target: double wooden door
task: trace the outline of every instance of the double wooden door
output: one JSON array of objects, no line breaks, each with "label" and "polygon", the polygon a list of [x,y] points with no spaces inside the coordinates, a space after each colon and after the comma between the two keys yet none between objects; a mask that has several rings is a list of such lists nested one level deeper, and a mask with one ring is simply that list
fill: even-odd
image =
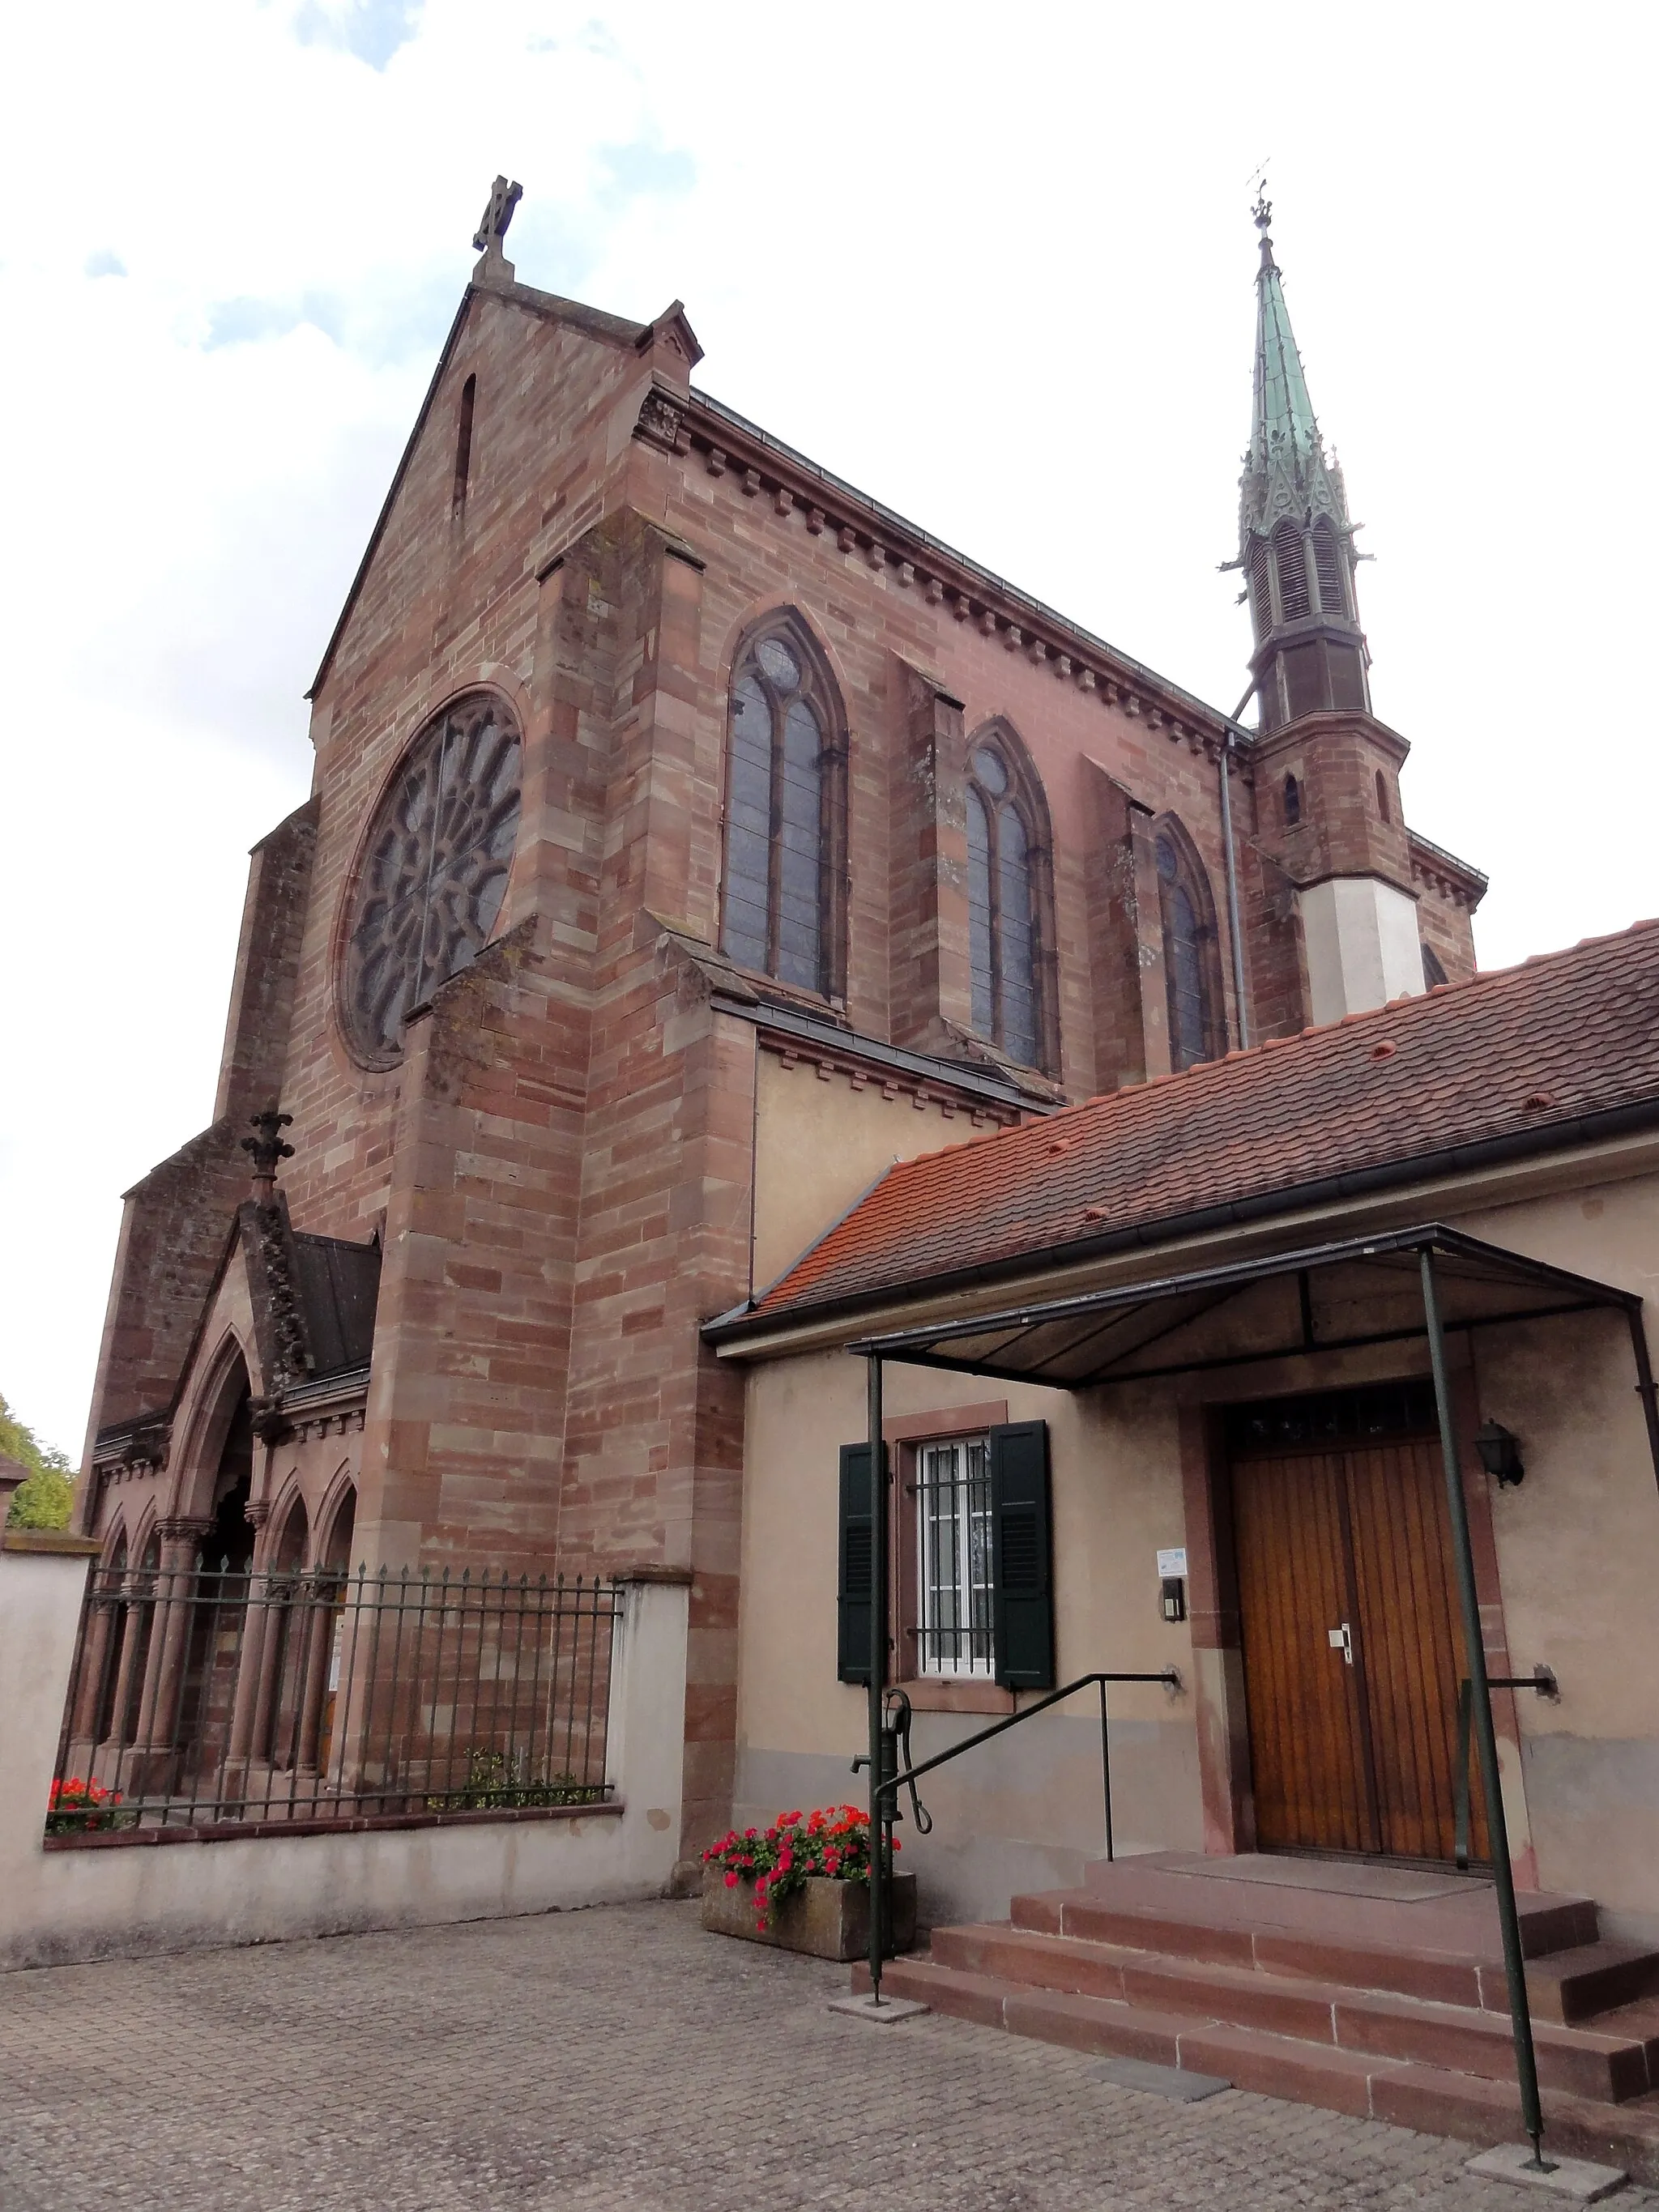
[{"label": "double wooden door", "polygon": [[[1231,1467],[1233,1516],[1257,1834],[1261,1846],[1350,1851],[1431,1859],[1454,1857],[1458,1688],[1465,1667],[1438,1442],[1427,1436],[1233,1454]],[[1477,1784],[1470,1843],[1474,1858],[1489,1855]]]}]

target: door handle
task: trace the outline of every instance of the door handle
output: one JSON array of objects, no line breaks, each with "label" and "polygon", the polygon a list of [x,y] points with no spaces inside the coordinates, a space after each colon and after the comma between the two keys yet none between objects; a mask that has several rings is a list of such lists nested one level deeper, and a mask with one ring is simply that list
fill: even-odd
[{"label": "door handle", "polygon": [[1351,1667],[1354,1664],[1351,1625],[1346,1622],[1328,1631],[1328,1641],[1331,1648],[1341,1650],[1346,1664]]}]

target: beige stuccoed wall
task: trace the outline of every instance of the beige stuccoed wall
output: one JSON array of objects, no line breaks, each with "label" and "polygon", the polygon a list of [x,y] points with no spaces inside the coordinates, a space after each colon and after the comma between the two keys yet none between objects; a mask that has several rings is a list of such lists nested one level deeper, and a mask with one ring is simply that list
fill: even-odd
[{"label": "beige stuccoed wall", "polygon": [[88,1562],[0,1548],[0,1970],[185,1948],[538,1912],[662,1894],[672,1881],[680,1831],[687,1603],[683,1585],[642,1583],[629,1586],[619,1631],[607,1755],[620,1809],[533,1821],[465,1824],[407,1830],[45,1850],[40,1840]]},{"label": "beige stuccoed wall", "polygon": [[[836,1679],[838,1447],[865,1431],[865,1366],[843,1352],[830,1352],[755,1367],[748,1379],[739,1682],[738,1814],[742,1825],[806,1804],[865,1800],[865,1779],[848,1771],[866,1731],[864,1692]],[[1188,1632],[1160,1618],[1155,1552],[1183,1540],[1175,1413],[1129,1425],[1097,1400],[892,1365],[885,1370],[886,1413],[895,1419],[1006,1394],[1010,1419],[1044,1419],[1050,1425],[1058,1679],[1097,1669],[1152,1673],[1172,1665],[1191,1678]],[[1006,1911],[1013,1891],[1075,1883],[1085,1860],[1101,1855],[1103,1826],[1097,1709],[1091,1692],[930,1777],[923,1794],[936,1829],[927,1840],[901,1830],[906,1864],[921,1876],[924,1917]],[[1152,1685],[1112,1692],[1113,1782],[1119,1848],[1200,1847],[1201,1815],[1189,1700]],[[918,1715],[914,1748],[923,1758],[983,1726],[990,1717]]]},{"label": "beige stuccoed wall", "polygon": [[[1543,1662],[1555,1669],[1562,1689],[1559,1705],[1526,1695],[1518,1699],[1528,1820],[1542,1887],[1578,1889],[1599,1899],[1606,1928],[1659,1942],[1659,1495],[1638,1399],[1629,1333],[1621,1317],[1597,1315],[1477,1334],[1473,1352],[1480,1408],[1518,1435],[1527,1472],[1520,1486],[1492,1492],[1495,1531],[1510,1652],[1520,1674]],[[1470,1233],[1644,1295],[1650,1343],[1659,1328],[1659,1178],[1613,1183],[1467,1218]]]},{"label": "beige stuccoed wall", "polygon": [[976,1127],[971,1114],[933,1099],[919,1105],[914,1093],[885,1094],[878,1079],[854,1088],[848,1074],[836,1070],[824,1076],[812,1060],[784,1060],[771,1050],[761,1049],[757,1063],[753,1279],[757,1290],[772,1283],[894,1163],[994,1133],[989,1122]]},{"label": "beige stuccoed wall", "polygon": [[[1547,1662],[1561,1678],[1560,1704],[1520,1695],[1521,1771],[1504,1774],[1514,1844],[1534,1849],[1540,1885],[1595,1896],[1608,1931],[1659,1942],[1659,1499],[1623,1316],[1603,1313],[1450,1335],[1451,1369],[1471,1378],[1480,1414],[1502,1419],[1522,1439],[1527,1480],[1491,1497],[1510,1658],[1519,1674]],[[848,1771],[865,1732],[863,1693],[835,1678],[837,1445],[865,1433],[864,1365],[842,1352],[757,1363],[749,1373],[738,1730],[738,1812],[756,1821],[793,1805],[864,1796],[864,1779]],[[1158,1617],[1154,1552],[1186,1540],[1176,1429],[1178,1408],[1425,1373],[1422,1339],[1310,1359],[1283,1358],[1080,1397],[892,1366],[885,1382],[890,1418],[1006,1395],[1011,1417],[1048,1419],[1053,1451],[1057,1659],[1060,1679],[1094,1668],[1194,1669],[1188,1633]],[[1099,1846],[1097,1729],[1082,1717],[1040,1719],[930,1779],[924,1793],[938,1826],[925,1844],[900,1831],[923,1885],[924,1915],[1005,1914],[1012,1891],[1071,1881]],[[1659,1305],[1659,1177],[1624,1179],[1464,1216],[1443,1205],[1437,1216],[1470,1234],[1641,1294]],[[1153,1689],[1115,1692],[1114,1772],[1121,1848],[1200,1848],[1201,1829],[1191,1701]],[[1275,1337],[1264,1293],[1243,1303],[1224,1324],[1233,1349]],[[985,1723],[927,1714],[916,1725],[921,1756]],[[1359,1326],[1365,1304],[1335,1275],[1323,1285],[1333,1324]],[[1416,1297],[1408,1276],[1371,1325],[1413,1325]]]}]

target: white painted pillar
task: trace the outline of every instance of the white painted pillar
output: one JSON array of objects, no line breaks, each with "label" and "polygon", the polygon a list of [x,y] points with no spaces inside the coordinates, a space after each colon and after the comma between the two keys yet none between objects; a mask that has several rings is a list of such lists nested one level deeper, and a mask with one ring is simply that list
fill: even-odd
[{"label": "white painted pillar", "polygon": [[678,1857],[684,1759],[684,1723],[690,1590],[684,1582],[626,1581],[613,1637],[612,1674],[607,1729],[607,1778],[624,1803],[623,1836],[624,1877],[630,1883],[646,1881],[666,1889]]},{"label": "white painted pillar", "polygon": [[8,1899],[21,1899],[33,1893],[89,1565],[100,1547],[89,1539],[55,1532],[9,1530],[0,1545],[0,1925],[4,1925]]},{"label": "white painted pillar", "polygon": [[1404,996],[1422,994],[1425,985],[1415,902],[1394,886],[1372,877],[1338,877],[1312,885],[1299,893],[1311,1024],[1323,1024]]}]

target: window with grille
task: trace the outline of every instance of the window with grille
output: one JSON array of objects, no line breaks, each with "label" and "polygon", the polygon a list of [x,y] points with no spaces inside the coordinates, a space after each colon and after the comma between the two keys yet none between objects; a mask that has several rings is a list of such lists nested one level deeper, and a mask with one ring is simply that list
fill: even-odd
[{"label": "window with grille", "polygon": [[828,996],[836,988],[835,855],[839,842],[841,801],[839,715],[830,686],[800,626],[787,620],[751,641],[739,660],[732,694],[727,770],[721,950],[739,965]]},{"label": "window with grille", "polygon": [[921,1444],[916,1452],[918,1534],[918,1672],[923,1675],[992,1677],[994,1674],[992,1555],[992,1488],[988,1439],[981,1437]]},{"label": "window with grille", "polygon": [[975,744],[970,755],[966,799],[971,1026],[1021,1065],[1039,1066],[1043,1060],[1036,869],[1027,809],[1016,792],[1016,766],[1009,746],[996,734]]}]

